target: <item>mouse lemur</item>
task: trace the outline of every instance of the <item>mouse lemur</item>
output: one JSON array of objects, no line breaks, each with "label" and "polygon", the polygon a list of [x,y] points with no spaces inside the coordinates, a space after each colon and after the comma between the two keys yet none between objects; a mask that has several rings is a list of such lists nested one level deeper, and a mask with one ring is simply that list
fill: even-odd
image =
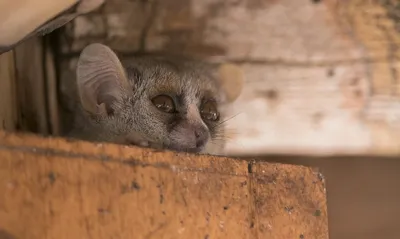
[{"label": "mouse lemur", "polygon": [[[77,84],[82,116],[70,135],[78,138],[95,141],[119,143],[198,153],[217,154],[223,149],[225,142],[224,116],[220,109],[225,105],[233,102],[240,94],[243,82],[239,72],[231,65],[224,65],[228,70],[221,71],[221,67],[214,67],[201,62],[177,57],[155,56],[145,56],[122,60],[107,46],[95,43],[88,46],[83,50],[79,58],[77,68]],[[229,87],[233,83],[235,87]],[[230,77],[229,72],[234,75]]]}]

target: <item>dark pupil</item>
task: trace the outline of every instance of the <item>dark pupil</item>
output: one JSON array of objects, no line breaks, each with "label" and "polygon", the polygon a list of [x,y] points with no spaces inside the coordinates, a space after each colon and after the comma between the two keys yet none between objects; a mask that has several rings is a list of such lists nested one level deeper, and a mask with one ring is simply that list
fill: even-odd
[{"label": "dark pupil", "polygon": [[161,95],[163,96],[158,96],[153,99],[152,101],[153,103],[159,110],[169,113],[173,112],[175,110],[173,100],[168,96]]},{"label": "dark pupil", "polygon": [[211,103],[206,103],[203,107],[201,111],[202,117],[206,119],[206,120],[215,121],[217,120],[219,116],[215,106]]}]

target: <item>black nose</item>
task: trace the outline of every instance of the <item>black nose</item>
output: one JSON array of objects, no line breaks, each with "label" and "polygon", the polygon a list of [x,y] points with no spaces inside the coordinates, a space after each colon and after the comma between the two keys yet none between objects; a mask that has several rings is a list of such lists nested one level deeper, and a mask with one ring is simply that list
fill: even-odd
[{"label": "black nose", "polygon": [[196,148],[200,148],[202,147],[207,143],[209,136],[207,129],[203,128],[198,128],[200,129],[196,129],[194,133],[195,134],[196,144]]}]

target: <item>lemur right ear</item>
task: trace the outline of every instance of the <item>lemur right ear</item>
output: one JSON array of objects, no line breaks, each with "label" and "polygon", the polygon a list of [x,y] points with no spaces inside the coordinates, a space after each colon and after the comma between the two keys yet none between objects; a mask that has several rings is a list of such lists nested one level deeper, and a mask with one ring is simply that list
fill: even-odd
[{"label": "lemur right ear", "polygon": [[122,97],[124,90],[129,89],[129,83],[124,69],[116,54],[108,47],[101,44],[95,43],[84,48],[79,58],[77,66],[77,83],[80,100],[82,105],[85,110],[92,114],[107,116],[113,114],[113,103]]},{"label": "lemur right ear", "polygon": [[223,63],[217,67],[216,76],[225,95],[226,99],[229,103],[233,102],[241,95],[244,85],[244,76],[242,71],[240,67],[237,65],[229,63]]}]

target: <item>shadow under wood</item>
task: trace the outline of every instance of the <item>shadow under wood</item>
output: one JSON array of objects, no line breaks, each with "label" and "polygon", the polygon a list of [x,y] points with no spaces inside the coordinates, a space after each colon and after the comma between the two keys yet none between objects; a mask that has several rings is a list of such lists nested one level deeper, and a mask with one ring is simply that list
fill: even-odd
[{"label": "shadow under wood", "polygon": [[398,219],[400,214],[400,157],[396,158],[395,157],[361,156],[304,157],[274,156],[265,156],[256,158],[256,161],[265,161],[318,167],[326,179],[328,210],[329,234],[331,239],[354,239],[358,238],[369,239],[374,239],[379,238],[390,239],[400,238],[399,225]]}]

